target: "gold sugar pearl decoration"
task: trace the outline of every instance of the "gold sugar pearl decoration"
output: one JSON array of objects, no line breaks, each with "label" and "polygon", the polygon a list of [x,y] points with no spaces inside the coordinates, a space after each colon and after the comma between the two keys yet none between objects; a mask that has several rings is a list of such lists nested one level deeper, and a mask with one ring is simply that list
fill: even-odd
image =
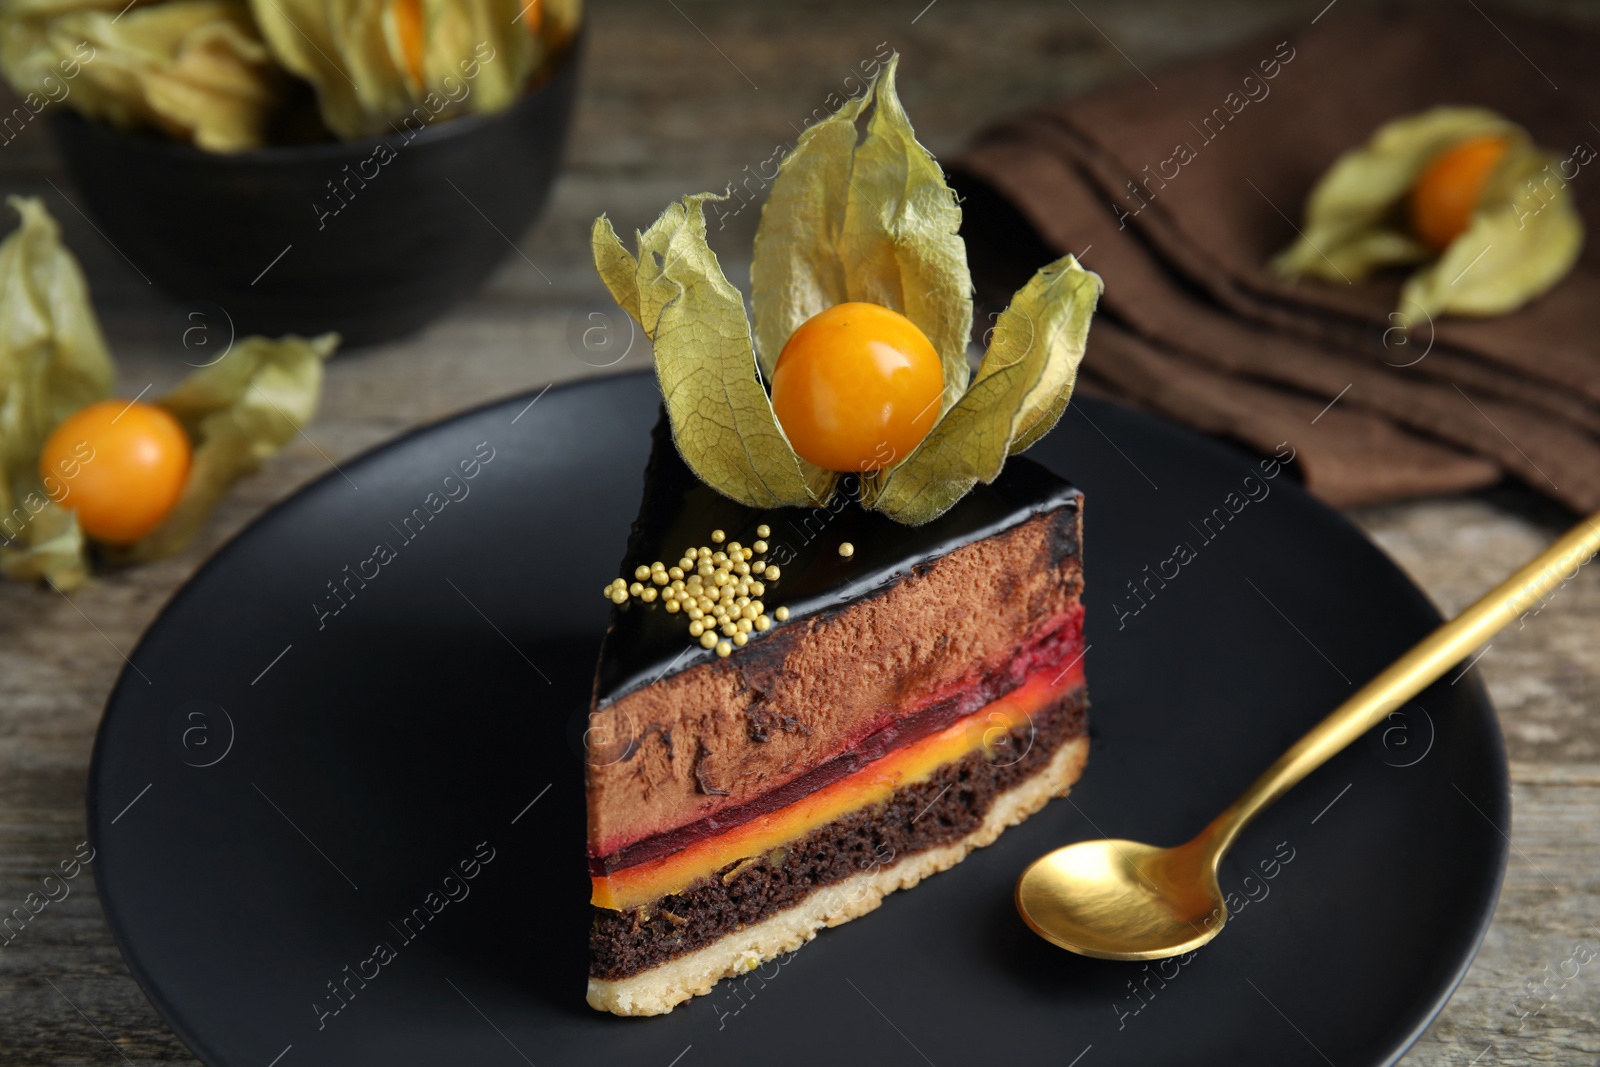
[{"label": "gold sugar pearl decoration", "polygon": [[852,543],[848,542],[842,542],[838,548],[838,554],[843,558],[851,558],[854,554],[855,549]]},{"label": "gold sugar pearl decoration", "polygon": [[[761,599],[781,576],[780,567],[761,558],[769,549],[770,526],[763,524],[756,527],[757,539],[747,546],[738,541],[728,541],[725,530],[712,530],[711,545],[689,546],[673,567],[660,560],[634,568],[632,581],[618,577],[602,589],[605,597],[619,606],[634,597],[648,604],[660,600],[668,613],[686,615],[689,635],[721,658],[728,656],[735,647],[743,647],[755,633],[765,632],[789,617],[788,607],[779,607],[768,614]],[[847,557],[854,551],[848,543],[840,546],[839,553]]]}]

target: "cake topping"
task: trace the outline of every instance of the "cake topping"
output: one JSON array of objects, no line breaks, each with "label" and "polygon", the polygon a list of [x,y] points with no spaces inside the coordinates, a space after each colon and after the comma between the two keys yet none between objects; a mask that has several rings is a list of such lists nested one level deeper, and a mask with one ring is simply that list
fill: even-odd
[{"label": "cake topping", "polygon": [[794,331],[779,356],[772,377],[772,408],[796,452],[808,462],[835,472],[879,470],[915,450],[936,422],[945,385],[939,356],[923,332],[907,317],[877,304],[850,301],[818,313]]},{"label": "cake topping", "polygon": [[[971,542],[1059,507],[1077,507],[1077,493],[1066,482],[1024,457],[1012,460],[993,485],[980,485],[940,519],[918,527],[901,526],[882,514],[838,499],[829,510],[752,508],[728,499],[696,477],[674,445],[664,412],[655,428],[638,516],[616,573],[624,576],[619,609],[614,611],[598,673],[596,706],[604,708],[636,689],[715,660],[715,640],[731,641],[730,662],[753,671],[811,628],[809,622],[861,597],[875,595],[909,570]],[[725,603],[714,577],[699,575],[702,562],[714,565],[718,550],[728,557],[736,545],[749,574],[731,573],[749,584],[745,597],[761,602],[742,648],[719,629],[725,623],[674,593],[671,582],[699,578],[703,595],[717,594],[716,607]],[[630,597],[628,589],[639,566],[661,561],[669,579],[652,605]],[[708,535],[713,528],[725,531],[724,543],[712,544]],[[854,545],[853,556],[841,557],[836,549],[844,541]],[[698,644],[709,629],[714,639],[710,647]],[[700,633],[687,632],[692,621],[701,621]],[[678,600],[679,610],[671,611],[667,601]],[[676,579],[671,572],[675,565],[684,576]]]},{"label": "cake topping", "polygon": [[[655,363],[675,446],[695,476],[714,490],[749,507],[824,506],[842,493],[906,526],[927,523],[947,511],[979,482],[993,483],[1008,457],[1029,447],[1055,425],[1070,398],[1101,282],[1069,255],[1043,268],[1018,292],[987,334],[988,349],[974,373],[968,363],[973,292],[957,202],[937,162],[917,141],[895,91],[896,55],[863,94],[805,131],[775,177],[757,232],[751,269],[754,324],[707,242],[704,204],[729,198],[706,192],[674,202],[628,251],[605,216],[596,220],[590,237],[597,270],[612,294],[653,342]],[[891,340],[839,342],[849,330]]]},{"label": "cake topping", "polygon": [[847,559],[853,556],[855,550],[853,544],[849,542],[842,542],[838,548],[838,554],[842,557]]},{"label": "cake topping", "polygon": [[[746,644],[751,633],[770,630],[774,618],[766,614],[763,600],[768,585],[780,579],[780,569],[760,558],[769,549],[765,541],[758,540],[748,548],[736,541],[727,544],[725,550],[715,550],[708,545],[688,547],[676,566],[669,568],[661,561],[635,567],[632,584],[619,577],[604,587],[604,595],[619,606],[634,598],[646,603],[661,601],[667,613],[687,615],[689,635],[722,658]],[[715,545],[726,541],[726,532],[717,528],[709,537]],[[787,609],[779,608],[777,621],[787,618]],[[757,529],[770,535],[770,528],[763,524]]]}]

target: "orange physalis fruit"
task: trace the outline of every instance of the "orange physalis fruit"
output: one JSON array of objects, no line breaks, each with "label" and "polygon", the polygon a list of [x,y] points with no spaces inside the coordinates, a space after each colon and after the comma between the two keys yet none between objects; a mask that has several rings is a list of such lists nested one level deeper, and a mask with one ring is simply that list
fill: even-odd
[{"label": "orange physalis fruit", "polygon": [[154,530],[178,502],[187,481],[191,464],[191,446],[185,431],[168,411],[154,405],[111,400],[89,405],[66,418],[47,438],[39,456],[39,473],[50,496],[63,507],[76,512],[80,527],[90,539],[121,546],[137,541]]},{"label": "orange physalis fruit", "polygon": [[408,72],[414,83],[419,84],[423,81],[424,39],[423,18],[421,0],[394,0],[393,11],[395,32]]},{"label": "orange physalis fruit", "polygon": [[1436,251],[1442,251],[1468,228],[1492,171],[1505,156],[1510,144],[1508,138],[1500,135],[1480,135],[1462,141],[1441,152],[1427,165],[1411,190],[1409,204],[1412,229],[1421,241]]},{"label": "orange physalis fruit", "polygon": [[940,357],[924,333],[904,315],[873,303],[851,302],[829,308],[803,323],[784,345],[773,372],[771,394],[773,409],[796,454],[818,467],[839,472],[866,472],[892,465],[908,457],[937,421],[945,382]]}]

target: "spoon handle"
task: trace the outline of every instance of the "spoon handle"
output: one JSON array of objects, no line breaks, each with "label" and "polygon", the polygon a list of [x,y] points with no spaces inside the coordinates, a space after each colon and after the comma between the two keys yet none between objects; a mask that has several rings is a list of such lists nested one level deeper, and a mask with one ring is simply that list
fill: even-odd
[{"label": "spoon handle", "polygon": [[1338,707],[1277,760],[1202,833],[1218,857],[1226,851],[1239,831],[1256,815],[1310,773],[1406,703],[1476,648],[1571,578],[1600,550],[1600,516],[1599,512],[1578,525],[1456,617],[1442,625]]}]

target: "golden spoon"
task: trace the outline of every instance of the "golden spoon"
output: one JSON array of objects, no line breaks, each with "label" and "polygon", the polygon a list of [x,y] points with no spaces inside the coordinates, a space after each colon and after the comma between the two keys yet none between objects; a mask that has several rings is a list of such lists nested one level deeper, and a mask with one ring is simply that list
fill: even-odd
[{"label": "golden spoon", "polygon": [[1205,944],[1223,928],[1227,914],[1217,877],[1218,864],[1241,830],[1268,805],[1441,676],[1467,654],[1574,575],[1600,548],[1600,513],[1568,533],[1453,620],[1449,620],[1336,709],[1275,762],[1239,798],[1189,842],[1168,849],[1118,838],[1086,841],[1055,850],[1034,862],[1018,880],[1015,897],[1020,915],[1034,932],[1056,945],[1090,957],[1141,961],[1176,956]]}]

